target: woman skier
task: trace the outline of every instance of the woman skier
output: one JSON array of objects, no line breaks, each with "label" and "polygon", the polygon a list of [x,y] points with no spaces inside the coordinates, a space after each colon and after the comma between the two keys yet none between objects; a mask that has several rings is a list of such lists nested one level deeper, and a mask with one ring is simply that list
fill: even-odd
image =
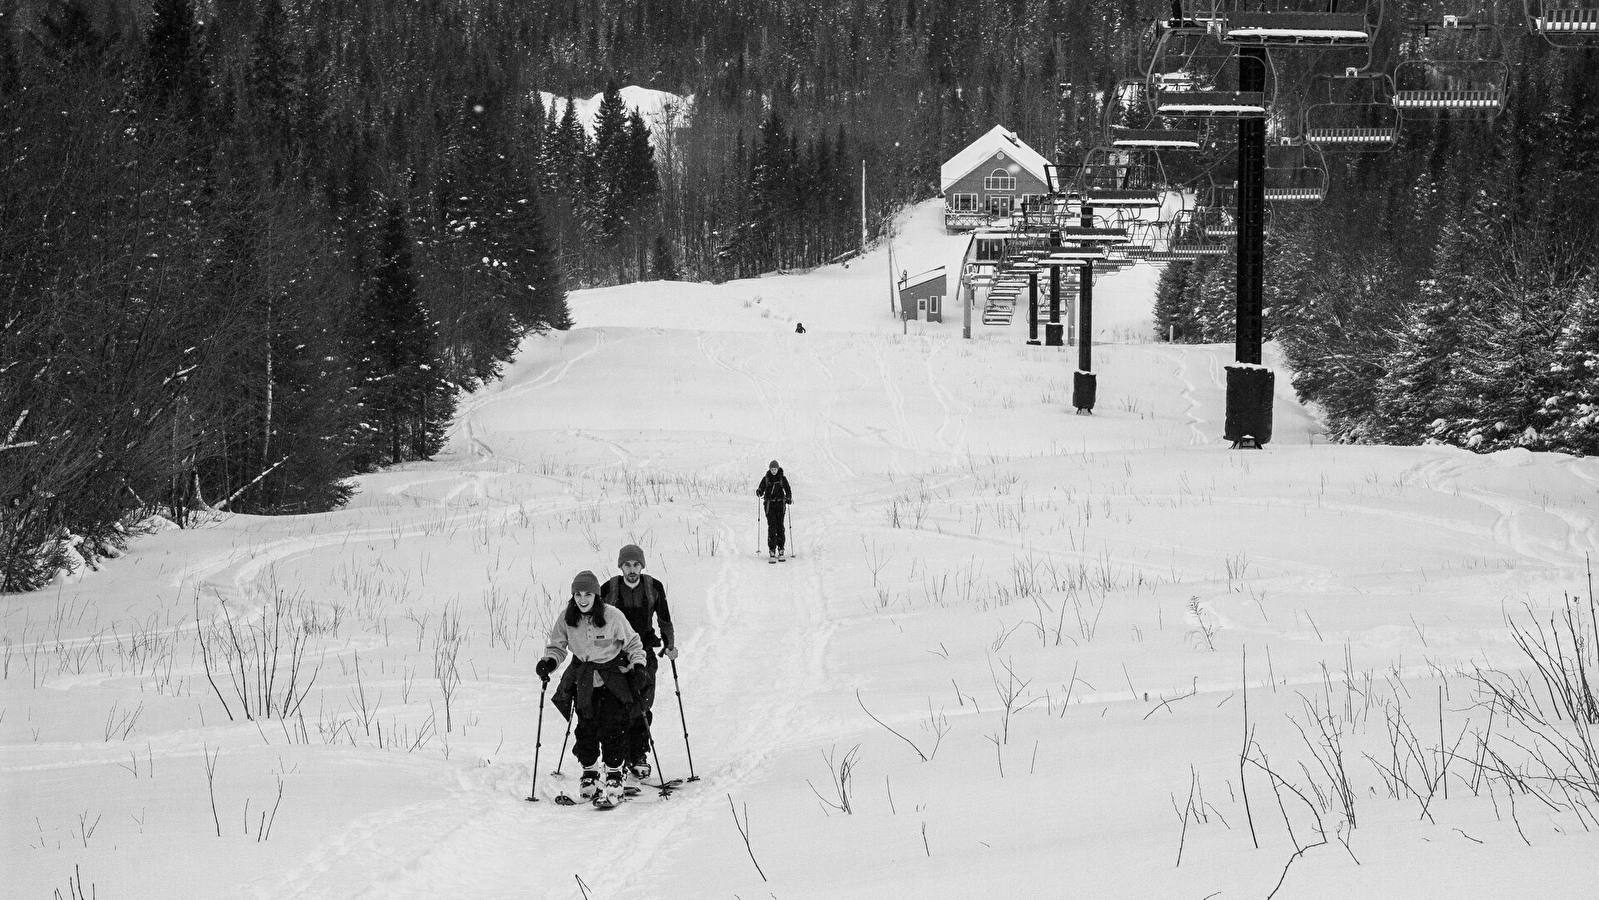
[{"label": "woman skier", "polygon": [[[566,719],[577,716],[573,754],[583,767],[579,796],[603,807],[614,806],[624,795],[622,767],[627,760],[629,726],[633,716],[643,714],[643,700],[650,676],[642,642],[623,614],[599,600],[600,585],[594,573],[584,570],[573,579],[570,602],[551,627],[545,653],[536,665],[536,673],[544,684],[569,653],[573,656],[552,701]],[[603,787],[596,766],[602,757],[606,768]]]}]

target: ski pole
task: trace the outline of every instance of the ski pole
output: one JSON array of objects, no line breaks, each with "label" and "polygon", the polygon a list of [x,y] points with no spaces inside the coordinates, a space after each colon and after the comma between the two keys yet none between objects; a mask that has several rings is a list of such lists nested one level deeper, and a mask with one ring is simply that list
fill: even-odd
[{"label": "ski pole", "polygon": [[567,717],[567,723],[566,734],[563,738],[563,742],[560,756],[558,759],[557,768],[550,774],[557,775],[561,775],[561,767],[564,761],[567,744],[570,737],[573,717]]},{"label": "ski pole", "polygon": [[658,750],[651,735],[650,744],[650,749],[655,761],[655,776],[658,782],[663,786],[661,789],[662,796],[669,796],[669,789],[664,786],[668,783],[664,777],[660,766]]},{"label": "ski pole", "polygon": [[670,659],[674,680],[674,689],[679,707],[685,742],[685,747],[690,775],[687,781],[692,782],[699,779],[694,773],[692,762],[692,755],[684,711],[675,659]]},{"label": "ski pole", "polygon": [[794,529],[793,526],[793,513],[791,502],[786,510],[787,515],[788,539],[788,544],[790,551],[788,555],[792,558],[796,555],[794,551],[796,548],[793,538]]},{"label": "ski pole", "polygon": [[542,725],[547,687],[547,680],[543,680],[541,687],[538,720],[536,734],[535,755],[531,777],[530,795],[525,799],[531,802],[538,802],[539,798],[536,795],[537,772],[542,736]]},{"label": "ski pole", "polygon": [[757,500],[757,549],[756,554],[759,555],[760,548],[761,526],[764,514],[764,504],[760,497]]}]

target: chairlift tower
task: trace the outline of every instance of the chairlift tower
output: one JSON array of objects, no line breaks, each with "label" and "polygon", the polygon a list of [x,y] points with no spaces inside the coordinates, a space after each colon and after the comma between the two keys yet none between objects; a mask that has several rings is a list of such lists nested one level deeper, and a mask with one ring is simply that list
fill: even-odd
[{"label": "chairlift tower", "polygon": [[[1275,374],[1262,363],[1264,278],[1264,227],[1267,193],[1266,116],[1239,117],[1237,167],[1237,247],[1235,364],[1227,367],[1227,393],[1224,435],[1235,448],[1260,448],[1271,440]],[[1238,91],[1245,95],[1265,95],[1270,50],[1370,48],[1381,20],[1381,0],[1230,0],[1218,4],[1221,22],[1211,25],[1221,43],[1237,48]]]}]

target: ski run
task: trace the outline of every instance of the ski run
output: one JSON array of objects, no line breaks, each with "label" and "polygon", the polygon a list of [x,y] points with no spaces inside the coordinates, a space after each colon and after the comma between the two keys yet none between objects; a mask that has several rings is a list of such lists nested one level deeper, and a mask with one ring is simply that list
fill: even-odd
[{"label": "ski run", "polygon": [[[723,284],[645,283],[573,293],[574,329],[528,339],[504,379],[463,400],[446,454],[362,477],[353,503],[334,514],[271,518],[229,516],[140,538],[125,557],[36,593],[4,597],[4,681],[0,683],[1,894],[18,898],[522,898],[1126,898],[1573,900],[1592,897],[1599,840],[1592,756],[1562,788],[1560,754],[1483,703],[1481,677],[1522,675],[1545,709],[1550,699],[1512,628],[1553,634],[1568,595],[1587,612],[1599,462],[1557,455],[1328,444],[1278,364],[1275,439],[1262,451],[1232,451],[1221,439],[1227,347],[1153,343],[1147,326],[1155,271],[1140,265],[1095,288],[1099,407],[1088,417],[1068,408],[1075,350],[1026,346],[1024,318],[962,338],[957,305],[944,323],[902,323],[892,315],[887,242],[848,265]],[[539,731],[537,662],[579,570],[607,580],[630,542],[669,590],[679,656],[655,681],[656,783],[603,816],[553,803],[580,778],[560,714],[547,704]],[[892,241],[894,275],[958,263],[966,239],[944,235],[937,201],[907,210]],[[775,459],[793,488],[784,528],[792,558],[771,565],[757,485]]]}]

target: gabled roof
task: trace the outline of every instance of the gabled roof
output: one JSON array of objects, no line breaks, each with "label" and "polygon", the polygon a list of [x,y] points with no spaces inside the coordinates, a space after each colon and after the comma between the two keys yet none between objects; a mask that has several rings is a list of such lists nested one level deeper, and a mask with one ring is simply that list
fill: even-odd
[{"label": "gabled roof", "polygon": [[951,185],[980,166],[992,161],[995,154],[1001,152],[1005,153],[1007,160],[1017,164],[1040,180],[1047,183],[1046,159],[1022,141],[1018,136],[1001,125],[996,125],[993,129],[975,140],[941,166],[941,192],[947,191]]}]

